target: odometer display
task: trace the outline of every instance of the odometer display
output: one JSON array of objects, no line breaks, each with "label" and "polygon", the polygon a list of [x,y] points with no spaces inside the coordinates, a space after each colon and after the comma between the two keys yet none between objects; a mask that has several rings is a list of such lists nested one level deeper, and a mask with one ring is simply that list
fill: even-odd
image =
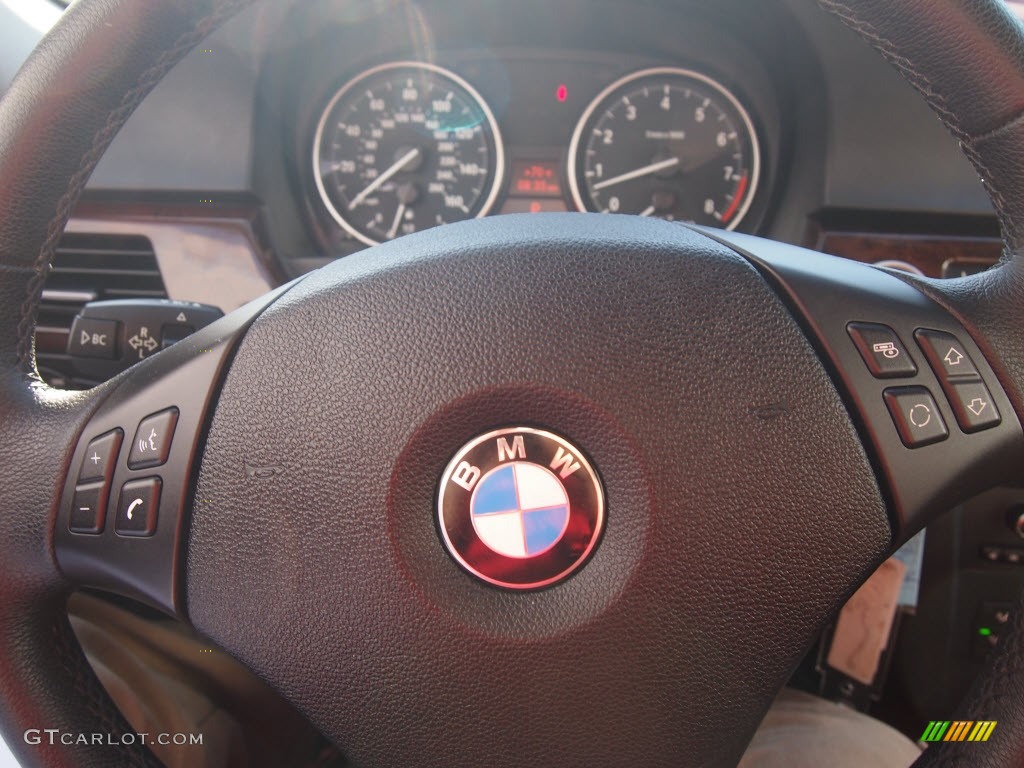
[{"label": "odometer display", "polygon": [[751,118],[737,98],[716,81],[696,72],[674,68],[659,68],[636,72],[612,84],[594,99],[577,125],[570,148],[569,181],[575,204],[582,210],[652,216],[728,228],[735,228],[746,214],[755,195],[760,175],[760,158],[757,138]]},{"label": "odometer display", "polygon": [[350,234],[368,245],[445,223],[486,215],[495,202],[504,167],[504,151],[495,117],[478,93],[456,74],[431,64],[401,62],[380,66],[358,75],[338,91],[324,110],[314,138],[313,162],[316,186],[329,214]]}]

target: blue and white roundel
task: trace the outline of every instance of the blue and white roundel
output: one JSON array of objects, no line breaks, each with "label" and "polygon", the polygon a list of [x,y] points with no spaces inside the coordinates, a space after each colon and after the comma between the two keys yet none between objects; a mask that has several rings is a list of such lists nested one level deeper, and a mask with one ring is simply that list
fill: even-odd
[{"label": "blue and white roundel", "polygon": [[564,535],[569,521],[569,500],[563,485],[553,473],[543,466],[527,462],[513,462],[498,466],[485,475],[477,484],[471,500],[471,520],[476,533],[486,546],[504,556],[515,558],[531,558],[542,554],[552,548]]}]

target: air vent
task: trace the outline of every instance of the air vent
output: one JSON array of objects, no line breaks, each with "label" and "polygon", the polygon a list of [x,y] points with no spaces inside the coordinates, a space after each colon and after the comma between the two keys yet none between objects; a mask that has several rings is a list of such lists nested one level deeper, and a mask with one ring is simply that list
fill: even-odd
[{"label": "air vent", "polygon": [[84,303],[92,301],[134,298],[166,298],[167,294],[150,240],[142,236],[71,233],[65,233],[57,247],[53,267],[45,282],[36,331],[36,346],[40,373],[53,386],[68,389],[86,388],[98,383],[76,377],[65,353],[71,322]]}]

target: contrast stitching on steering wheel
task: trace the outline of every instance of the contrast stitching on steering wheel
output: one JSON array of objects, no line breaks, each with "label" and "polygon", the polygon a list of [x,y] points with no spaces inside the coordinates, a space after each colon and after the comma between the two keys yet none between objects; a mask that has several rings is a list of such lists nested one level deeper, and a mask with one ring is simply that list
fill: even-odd
[{"label": "contrast stitching on steering wheel", "polygon": [[1004,238],[1009,249],[1016,254],[1020,249],[1019,230],[1004,196],[995,185],[992,175],[976,148],[976,142],[997,134],[1020,119],[1022,115],[1015,115],[1000,125],[978,136],[973,136],[961,128],[959,117],[950,107],[942,95],[935,90],[929,78],[915,68],[910,60],[899,53],[897,47],[887,38],[881,35],[873,24],[858,17],[855,11],[839,0],[817,0],[820,7],[836,16],[877,50],[924,98],[946,127],[960,143],[963,153],[976,168],[1004,229]]},{"label": "contrast stitching on steering wheel", "polygon": [[[964,154],[980,173],[981,181],[989,196],[996,211],[998,217],[1004,228],[1004,236],[1009,252],[1009,256],[1016,254],[1020,249],[1019,244],[1018,229],[1015,223],[1014,218],[1002,193],[995,185],[992,174],[976,148],[973,141],[969,142],[961,141],[961,150]],[[1012,121],[998,128],[995,132],[1003,131]],[[993,135],[992,131],[985,135]]]},{"label": "contrast stitching on steering wheel", "polygon": [[204,16],[188,31],[180,36],[158,59],[155,63],[141,74],[134,85],[125,95],[118,107],[110,112],[104,125],[94,136],[89,150],[83,157],[77,170],[70,179],[66,191],[58,202],[55,213],[47,226],[47,235],[33,264],[33,274],[26,287],[26,295],[21,307],[21,317],[18,328],[17,362],[24,373],[31,374],[35,371],[32,360],[34,329],[41,294],[52,258],[73,208],[92,172],[116,134],[145,97],[167,73],[176,64],[197,44],[241,8],[249,4],[252,0],[227,0],[214,11]]},{"label": "contrast stitching on steering wheel", "polygon": [[964,141],[971,139],[960,127],[957,116],[948,105],[943,96],[935,90],[929,78],[915,68],[911,61],[899,53],[897,47],[887,38],[881,35],[871,23],[858,18],[854,10],[838,0],[817,0],[819,6],[841,19],[845,24],[864,38],[917,89],[959,140]]}]

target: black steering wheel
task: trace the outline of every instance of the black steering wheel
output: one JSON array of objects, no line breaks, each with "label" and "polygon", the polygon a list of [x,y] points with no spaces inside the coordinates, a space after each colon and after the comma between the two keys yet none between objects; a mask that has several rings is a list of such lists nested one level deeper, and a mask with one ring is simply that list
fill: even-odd
[{"label": "black steering wheel", "polygon": [[[876,47],[925,97],[977,167],[999,215],[1008,254],[999,267],[974,278],[941,282],[899,276],[755,238],[629,217],[586,215],[501,217],[431,230],[344,259],[253,303],[90,392],[49,390],[36,375],[32,338],[41,287],[66,220],[92,168],[133,109],[178,59],[246,2],[231,0],[78,0],[37,48],[0,104],[0,515],[0,724],[5,738],[28,764],[94,766],[154,764],[90,671],[66,619],[66,595],[81,584],[129,594],[183,618],[270,683],[360,765],[733,765],[771,702],[822,625],[892,548],[958,500],[1018,478],[1024,459],[1024,255],[1024,31],[997,0],[818,0]],[[565,581],[535,592],[496,588],[466,574],[444,548],[435,506],[447,462],[474,438],[499,427],[541,428],[565,437],[591,460],[606,498],[606,525],[590,558]],[[1024,765],[1024,610],[957,717],[999,722],[988,744],[942,744],[925,752],[920,764]],[[80,467],[98,437],[112,459],[100,476],[99,533],[73,532]],[[131,459],[138,424],[175,408],[178,420],[156,463]],[[26,744],[26,729],[108,734],[100,744]],[[122,485],[142,482],[148,490],[142,518],[124,517]],[[895,349],[919,361],[914,370],[885,368]],[[967,366],[951,370],[942,345],[955,349]]]}]

